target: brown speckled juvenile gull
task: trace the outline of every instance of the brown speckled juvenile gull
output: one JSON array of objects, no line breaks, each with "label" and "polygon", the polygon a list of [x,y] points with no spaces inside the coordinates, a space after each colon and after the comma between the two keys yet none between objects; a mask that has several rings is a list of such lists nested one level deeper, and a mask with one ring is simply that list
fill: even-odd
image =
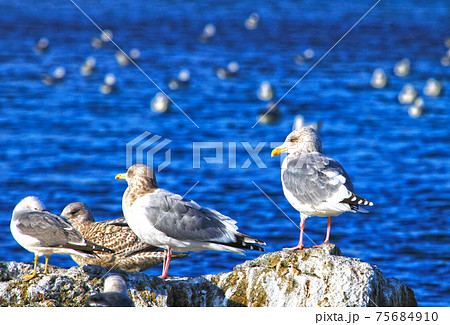
[{"label": "brown speckled juvenile gull", "polygon": [[[65,207],[61,215],[69,219],[72,225],[80,231],[86,239],[115,251],[115,253],[98,253],[99,257],[95,260],[76,255],[70,255],[78,265],[82,266],[87,264],[96,265],[103,267],[120,269],[131,272],[142,272],[164,261],[164,252],[156,250],[159,248],[147,244],[139,239],[129,227],[124,218],[99,222],[95,222],[94,218],[89,208],[85,203],[79,202],[74,202]],[[189,254],[176,254],[172,257],[176,259],[187,256]]]},{"label": "brown speckled juvenile gull", "polygon": [[321,153],[322,145],[317,131],[309,127],[304,127],[290,133],[283,144],[272,151],[272,157],[284,152],[290,153],[283,161],[281,169],[281,177],[284,194],[291,205],[300,212],[300,239],[297,246],[285,249],[296,250],[304,248],[303,239],[303,233],[306,219],[311,216],[328,217],[328,224],[325,242],[329,242],[329,238],[332,218],[347,211],[358,212],[367,212],[359,207],[359,205],[373,205],[373,203],[355,194],[351,180],[344,169],[337,161],[327,157]]},{"label": "brown speckled juvenile gull", "polygon": [[172,251],[181,252],[191,251],[196,252],[208,250],[227,251],[244,255],[243,249],[264,250],[255,244],[266,244],[259,240],[243,234],[237,231],[236,221],[214,210],[202,207],[195,202],[187,199],[158,187],[153,170],[149,167],[139,164],[131,166],[125,174],[118,174],[115,179],[126,179],[128,184],[122,200],[122,205],[125,218],[131,228],[139,238],[150,245],[156,246],[164,249],[166,254],[161,278],[167,278],[169,264],[171,259]]},{"label": "brown speckled juvenile gull", "polygon": [[27,250],[35,254],[34,271],[31,275],[25,276],[25,281],[29,281],[37,275],[36,269],[39,256],[46,255],[44,274],[47,274],[47,270],[49,255],[54,254],[68,254],[82,256],[83,258],[95,260],[97,256],[95,251],[105,251],[114,252],[109,249],[95,244],[84,239],[81,233],[62,217],[53,214],[45,210],[44,204],[36,197],[32,196],[28,196],[20,201],[14,209],[10,226],[11,232],[15,240],[23,247]]}]

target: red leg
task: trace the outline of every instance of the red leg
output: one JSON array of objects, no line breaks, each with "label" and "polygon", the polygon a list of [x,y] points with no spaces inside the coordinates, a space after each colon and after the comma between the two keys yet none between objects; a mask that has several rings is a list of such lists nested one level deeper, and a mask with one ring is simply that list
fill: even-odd
[{"label": "red leg", "polygon": [[300,250],[306,247],[303,244],[303,235],[305,224],[305,219],[303,218],[301,218],[300,227],[300,237],[298,245],[294,247],[288,248],[283,248],[283,250]]},{"label": "red leg", "polygon": [[[332,218],[331,216],[329,217],[328,218],[327,223],[328,227],[327,225],[327,231],[326,238],[324,242],[325,243],[329,243],[330,232],[331,228]],[[317,248],[321,246],[322,245],[317,245],[312,247]]]},{"label": "red leg", "polygon": [[325,243],[329,243],[330,231],[331,229],[332,217],[330,216],[327,221],[327,233],[326,238],[324,242]]},{"label": "red leg", "polygon": [[163,268],[163,272],[161,276],[158,276],[162,279],[166,279],[168,275],[168,271],[170,262],[171,260],[172,251],[169,247],[169,249],[164,251],[164,259]]}]

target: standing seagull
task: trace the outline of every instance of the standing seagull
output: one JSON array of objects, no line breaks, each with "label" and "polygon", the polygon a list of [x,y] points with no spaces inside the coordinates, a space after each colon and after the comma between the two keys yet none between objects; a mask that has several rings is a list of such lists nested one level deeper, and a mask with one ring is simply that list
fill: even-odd
[{"label": "standing seagull", "polygon": [[[115,253],[110,253],[106,252],[98,253],[99,258],[94,259],[84,257],[74,254],[71,255],[72,259],[80,266],[88,264],[104,267],[121,269],[130,272],[142,272],[158,264],[163,263],[164,252],[155,247],[149,245],[138,238],[127,224],[124,218],[120,218],[113,220],[95,222],[94,218],[88,206],[82,202],[77,202],[69,204],[64,209],[60,215],[67,218],[76,229],[81,232],[84,238],[96,244],[106,247],[115,251]],[[187,256],[189,254],[176,254],[172,257],[175,259]]]},{"label": "standing seagull", "polygon": [[25,281],[29,281],[37,275],[36,270],[39,256],[46,255],[44,274],[47,274],[48,259],[51,254],[77,254],[86,257],[96,258],[95,251],[102,251],[113,252],[113,251],[85,240],[80,232],[73,227],[64,219],[45,210],[44,204],[36,197],[32,196],[28,196],[20,201],[14,210],[10,226],[12,235],[17,242],[27,250],[35,254],[34,269],[33,274],[25,276]]},{"label": "standing seagull", "polygon": [[214,210],[202,207],[192,200],[187,200],[180,196],[160,188],[157,185],[154,172],[151,168],[140,164],[131,166],[125,174],[118,174],[115,179],[126,179],[128,186],[123,196],[122,205],[125,218],[129,226],[141,240],[151,245],[163,248],[165,252],[165,257],[161,279],[167,278],[169,265],[171,259],[172,251],[181,252],[191,251],[196,252],[208,250],[227,251],[244,255],[243,249],[251,249],[260,251],[264,249],[255,244],[266,245],[262,241],[237,232],[236,221]]},{"label": "standing seagull", "polygon": [[373,206],[373,203],[355,194],[351,180],[342,166],[336,161],[322,154],[322,145],[318,133],[312,128],[304,127],[289,134],[283,144],[272,151],[272,157],[284,152],[290,153],[282,162],[281,177],[284,194],[291,205],[300,212],[300,239],[298,245],[284,250],[300,250],[304,248],[303,239],[303,233],[306,219],[311,216],[328,217],[327,235],[324,243],[328,243],[329,239],[332,217],[347,211],[358,212],[368,212],[358,207],[361,205]]}]

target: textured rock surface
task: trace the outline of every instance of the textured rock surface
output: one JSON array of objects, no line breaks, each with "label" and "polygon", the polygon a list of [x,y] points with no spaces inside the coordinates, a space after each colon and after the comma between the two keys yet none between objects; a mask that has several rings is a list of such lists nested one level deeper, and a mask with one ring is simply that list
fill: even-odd
[{"label": "textured rock surface", "polygon": [[[377,267],[353,258],[340,256],[340,249],[328,243],[320,248],[308,249],[298,252],[276,252],[266,254],[237,266],[231,272],[192,278],[171,278],[165,281],[158,278],[140,273],[114,272],[123,276],[129,286],[128,294],[137,306],[413,306],[417,305],[413,291],[400,281],[393,278],[386,278]],[[65,270],[50,265],[48,275],[41,275],[27,283],[23,281],[23,275],[32,273],[32,265],[13,262],[0,262],[0,306],[82,306],[89,295],[100,292],[103,287],[103,277],[108,270],[95,266],[73,267]]]}]

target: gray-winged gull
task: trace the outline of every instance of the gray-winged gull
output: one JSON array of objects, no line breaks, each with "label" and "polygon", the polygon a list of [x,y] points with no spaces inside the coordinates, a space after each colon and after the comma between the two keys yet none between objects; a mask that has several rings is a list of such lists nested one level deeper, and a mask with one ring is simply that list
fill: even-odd
[{"label": "gray-winged gull", "polygon": [[14,209],[12,219],[10,225],[11,232],[15,240],[23,247],[27,250],[35,254],[34,271],[32,275],[25,276],[25,281],[29,281],[37,275],[36,269],[39,256],[46,255],[44,274],[47,274],[47,270],[49,255],[54,254],[75,254],[86,257],[95,258],[96,256],[95,251],[104,251],[113,252],[113,251],[85,240],[80,232],[62,217],[55,215],[45,210],[44,204],[36,197],[32,196],[28,196],[20,201]]},{"label": "gray-winged gull", "polygon": [[272,151],[272,157],[284,152],[290,153],[282,162],[281,177],[284,194],[291,205],[300,212],[300,239],[297,246],[284,249],[297,250],[304,248],[303,239],[303,233],[306,219],[311,216],[328,217],[327,235],[324,243],[329,241],[332,217],[347,211],[358,212],[368,212],[358,207],[361,205],[373,205],[373,203],[355,194],[351,180],[344,169],[337,161],[327,157],[321,153],[322,145],[318,134],[313,128],[305,127],[289,133],[284,143]]},{"label": "gray-winged gull", "polygon": [[103,292],[91,296],[86,300],[85,307],[134,307],[134,304],[127,294],[127,286],[125,280],[120,276],[114,274],[109,276],[105,279],[104,288]]},{"label": "gray-winged gull", "polygon": [[272,124],[277,122],[280,118],[282,116],[277,104],[270,101],[267,106],[259,111],[257,115],[257,122],[260,122],[264,124]]},{"label": "gray-winged gull", "polygon": [[[88,206],[82,202],[74,202],[65,207],[61,215],[67,218],[74,227],[79,230],[85,239],[113,250],[116,253],[100,252],[98,254],[99,258],[95,259],[85,257],[73,254],[71,256],[76,263],[81,266],[88,264],[104,267],[121,269],[130,272],[142,272],[164,261],[164,252],[157,249],[157,247],[149,245],[139,239],[134,233],[123,218],[112,220],[96,222]],[[175,254],[171,257],[175,259],[186,257],[189,254]]]},{"label": "gray-winged gull", "polygon": [[258,98],[263,101],[270,101],[275,95],[275,91],[269,81],[264,81],[262,82],[261,83],[259,89],[258,87],[257,96]]},{"label": "gray-winged gull", "polygon": [[410,60],[406,58],[403,59],[395,64],[394,69],[394,74],[397,76],[406,76],[410,71]]},{"label": "gray-winged gull", "polygon": [[228,251],[244,255],[243,249],[251,249],[259,251],[264,250],[255,244],[265,245],[265,243],[259,240],[243,234],[237,231],[236,221],[214,210],[202,207],[195,202],[187,199],[158,187],[154,172],[151,168],[144,165],[139,164],[131,166],[125,174],[118,174],[115,179],[127,179],[128,187],[123,196],[122,205],[125,218],[131,228],[139,238],[150,245],[165,249],[165,259],[161,279],[167,278],[169,265],[171,259],[172,251],[181,252],[198,252],[207,250]]}]

